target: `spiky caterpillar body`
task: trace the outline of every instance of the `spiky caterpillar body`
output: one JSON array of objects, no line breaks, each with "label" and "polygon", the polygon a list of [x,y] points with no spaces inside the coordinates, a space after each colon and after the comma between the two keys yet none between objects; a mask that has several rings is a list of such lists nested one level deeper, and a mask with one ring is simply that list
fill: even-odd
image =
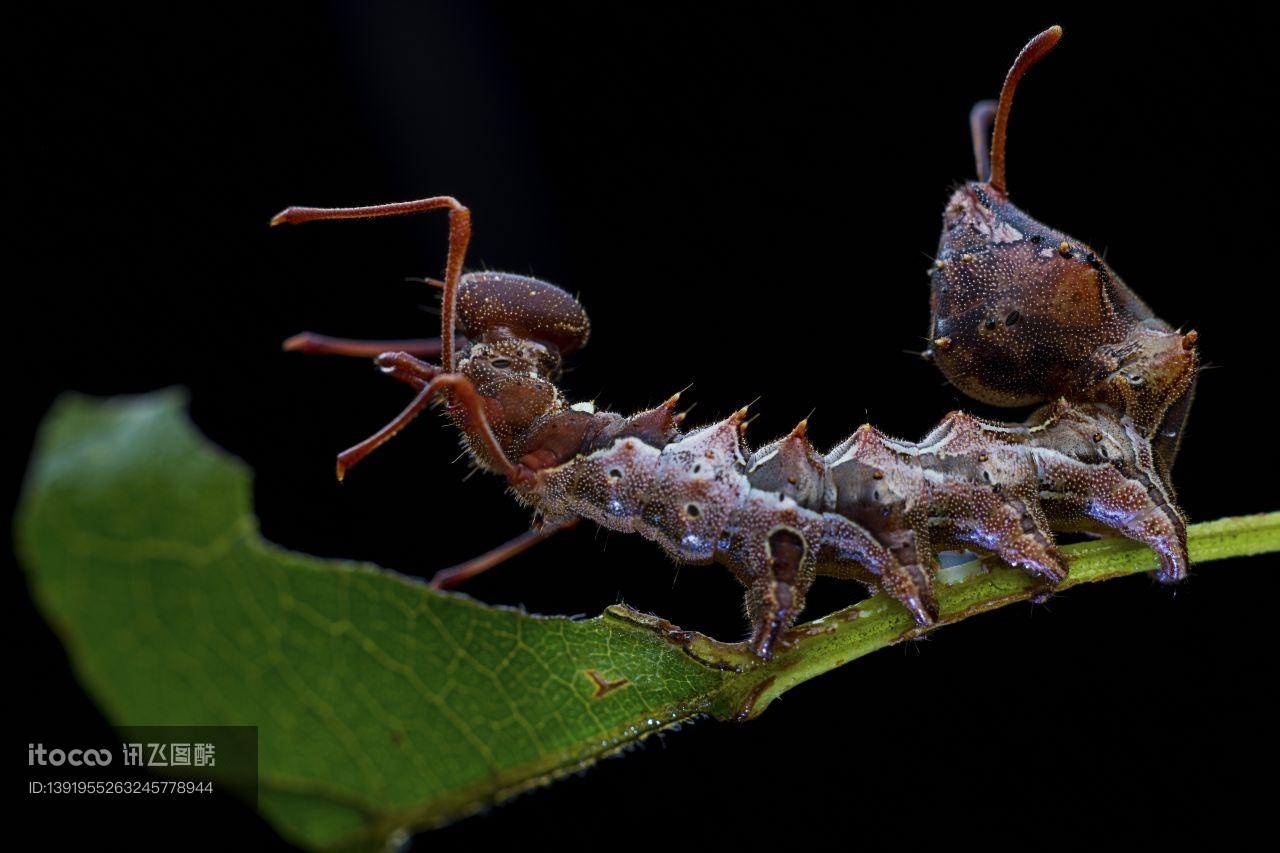
[{"label": "spiky caterpillar body", "polygon": [[938,617],[933,588],[937,551],[961,548],[996,556],[1054,584],[1067,573],[1054,544],[1053,530],[1116,533],[1149,545],[1160,554],[1163,578],[1177,579],[1186,572],[1185,523],[1154,464],[1151,444],[1128,418],[1105,406],[1058,402],[1043,408],[1024,424],[992,423],[955,411],[918,443],[892,439],[866,425],[826,454],[816,452],[802,428],[750,454],[742,438],[743,411],[719,423],[685,434],[678,432],[673,402],[630,419],[606,412],[548,412],[543,423],[585,416],[600,430],[617,433],[601,447],[540,471],[515,491],[550,520],[580,515],[616,532],[637,533],[659,544],[679,563],[727,565],[746,586],[753,648],[766,658],[803,607],[806,594],[817,574],[851,578],[884,588],[926,625]]}]

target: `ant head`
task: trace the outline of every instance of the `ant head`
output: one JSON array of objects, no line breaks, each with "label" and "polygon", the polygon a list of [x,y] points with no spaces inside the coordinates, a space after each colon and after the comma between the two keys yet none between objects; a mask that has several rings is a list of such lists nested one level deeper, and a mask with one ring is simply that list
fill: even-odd
[{"label": "ant head", "polygon": [[491,331],[479,340],[470,342],[460,355],[458,371],[470,380],[480,395],[487,401],[486,414],[496,435],[502,441],[524,434],[538,421],[561,406],[560,394],[556,386],[561,360],[555,348],[526,338]]},{"label": "ant head", "polygon": [[457,293],[457,329],[469,340],[456,369],[470,380],[487,403],[486,414],[497,437],[504,442],[525,433],[547,415],[563,406],[556,383],[559,379],[562,355],[583,346],[590,332],[587,316],[578,301],[556,286],[532,278],[505,273],[481,272],[461,276]]},{"label": "ant head", "polygon": [[[935,363],[958,389],[983,402],[1005,406],[1030,405],[1071,392],[1093,368],[1100,348],[1121,342],[1135,322],[1151,317],[1149,309],[1131,293],[1092,248],[1026,215],[1009,201],[1005,182],[1005,135],[1012,100],[1019,80],[1061,38],[1061,28],[1055,26],[1037,35],[1023,48],[1006,78],[998,103],[980,102],[970,115],[980,180],[967,183],[953,194],[943,215],[943,231],[932,276],[932,353]],[[989,157],[985,140],[986,129],[994,121]]]},{"label": "ant head", "polygon": [[457,299],[458,330],[473,341],[519,338],[537,342],[555,349],[560,355],[567,354],[583,346],[589,337],[589,322],[584,309],[575,298],[556,286],[530,277],[496,272],[480,272],[464,275],[460,280]]}]

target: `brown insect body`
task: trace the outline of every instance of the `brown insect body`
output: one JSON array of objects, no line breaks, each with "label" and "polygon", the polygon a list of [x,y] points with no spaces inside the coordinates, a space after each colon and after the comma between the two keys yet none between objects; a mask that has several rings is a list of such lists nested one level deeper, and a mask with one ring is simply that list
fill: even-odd
[{"label": "brown insect body", "polygon": [[[943,230],[931,279],[931,357],[950,382],[970,397],[998,406],[1025,406],[1060,399],[1108,404],[1119,415],[1130,417],[1144,436],[1153,440],[1166,480],[1192,398],[1198,365],[1194,333],[1181,335],[1154,314],[1091,247],[1030,217],[1009,201],[1004,167],[1007,120],[1017,86],[1025,72],[1058,42],[1062,30],[1056,26],[1036,36],[1018,56],[1006,79],[999,103],[980,102],[970,116],[979,173],[987,179],[967,183],[953,194],[943,214]],[[985,141],[988,124],[994,120],[990,157]]]},{"label": "brown insect body", "polygon": [[1169,331],[1089,247],[1027,216],[987,183],[970,182],[953,194],[944,214],[944,229],[932,275],[932,337],[936,364],[956,387],[975,399],[998,406],[1021,406],[1044,402],[1091,386],[1106,365],[1106,353],[1123,345],[1133,326],[1149,321],[1162,331]]},{"label": "brown insect body", "polygon": [[[988,182],[968,184],[951,201],[933,286],[934,358],[956,386],[982,400],[1008,405],[1049,401],[1024,424],[1000,424],[954,411],[918,444],[890,438],[865,425],[825,455],[810,445],[803,422],[788,435],[751,453],[742,438],[746,409],[718,423],[684,434],[675,396],[654,409],[628,417],[569,403],[558,387],[562,356],[585,344],[590,326],[579,302],[557,287],[534,279],[497,273],[460,274],[470,230],[468,211],[451,198],[345,210],[289,208],[274,223],[450,209],[450,254],[443,288],[442,339],[391,345],[376,360],[381,369],[419,390],[414,402],[387,428],[339,456],[339,474],[379,446],[439,395],[479,466],[505,476],[515,495],[544,519],[541,529],[446,574],[446,583],[466,578],[583,517],[615,531],[638,533],[660,544],[678,563],[723,563],[744,583],[755,653],[768,659],[797,618],[815,575],[852,578],[887,591],[925,625],[938,617],[933,587],[938,550],[960,548],[994,555],[1054,584],[1067,573],[1051,531],[1115,533],[1149,544],[1161,557],[1160,579],[1174,581],[1186,574],[1185,525],[1167,478],[1196,368],[1194,334],[1179,336],[1160,321],[1088,250],[1021,214],[1004,196],[1002,124],[997,114],[998,170]],[[285,344],[292,350],[366,355],[371,345],[303,335]],[[1012,82],[1044,51],[1042,33],[1015,63]],[[1006,116],[1013,89],[1007,82],[1001,109]],[[439,367],[414,357],[439,353]],[[466,338],[455,352],[455,326]]]}]

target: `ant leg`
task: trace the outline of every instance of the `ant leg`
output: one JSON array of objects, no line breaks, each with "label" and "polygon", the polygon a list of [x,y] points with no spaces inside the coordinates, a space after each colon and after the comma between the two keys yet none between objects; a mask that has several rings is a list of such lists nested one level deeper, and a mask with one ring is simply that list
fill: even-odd
[{"label": "ant leg", "polygon": [[272,218],[270,225],[295,224],[319,220],[368,218],[399,215],[445,208],[449,209],[449,244],[442,302],[442,338],[441,357],[445,369],[452,372],[455,366],[454,353],[454,335],[457,294],[462,267],[471,232],[469,210],[454,198],[445,195],[407,202],[348,208],[289,207]]},{"label": "ant leg", "polygon": [[337,458],[336,469],[337,479],[342,482],[348,469],[353,467],[405,427],[417,414],[431,402],[438,389],[432,389],[429,383],[423,383],[420,392],[402,412],[393,420],[373,435],[339,454]]},{"label": "ant leg", "polygon": [[[334,337],[308,332],[303,332],[289,338],[282,346],[283,350],[308,354],[333,355],[366,358],[374,358],[386,352],[402,352],[421,358],[438,358],[442,351],[442,342],[440,338],[393,340],[365,340]],[[455,348],[465,344],[465,339],[458,335],[455,339]]]},{"label": "ant leg", "polygon": [[576,516],[560,521],[545,523],[536,529],[532,529],[489,551],[472,559],[440,571],[432,577],[431,586],[437,589],[445,589],[452,588],[520,554],[561,531],[573,528],[582,520]]},{"label": "ant leg", "polygon": [[482,464],[505,475],[511,483],[520,479],[521,470],[509,460],[491,427],[484,410],[484,400],[469,379],[460,374],[440,373],[440,368],[417,360],[405,353],[385,353],[376,360],[384,372],[419,389],[419,393],[399,415],[375,434],[339,454],[337,461],[337,475],[340,482],[344,478],[346,471],[357,464],[400,431],[439,394],[448,394],[450,410],[458,411],[465,424],[465,435],[481,444],[486,453],[476,453]]},{"label": "ant leg", "polygon": [[405,352],[383,352],[374,359],[375,364],[383,373],[409,385],[417,390],[421,390],[430,382],[443,374],[442,367],[422,361]]}]

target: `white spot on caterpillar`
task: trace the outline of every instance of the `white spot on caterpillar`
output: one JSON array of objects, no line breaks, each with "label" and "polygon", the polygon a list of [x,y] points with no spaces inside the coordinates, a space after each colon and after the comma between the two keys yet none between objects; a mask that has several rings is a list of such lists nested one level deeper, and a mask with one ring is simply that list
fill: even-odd
[{"label": "white spot on caterpillar", "polygon": [[779,450],[776,447],[770,451],[756,461],[751,467],[749,473],[755,471],[762,465],[776,456]]},{"label": "white spot on caterpillar", "polygon": [[990,238],[992,243],[996,244],[1017,242],[1023,238],[1023,234],[1007,222],[1000,221],[993,230]]}]

